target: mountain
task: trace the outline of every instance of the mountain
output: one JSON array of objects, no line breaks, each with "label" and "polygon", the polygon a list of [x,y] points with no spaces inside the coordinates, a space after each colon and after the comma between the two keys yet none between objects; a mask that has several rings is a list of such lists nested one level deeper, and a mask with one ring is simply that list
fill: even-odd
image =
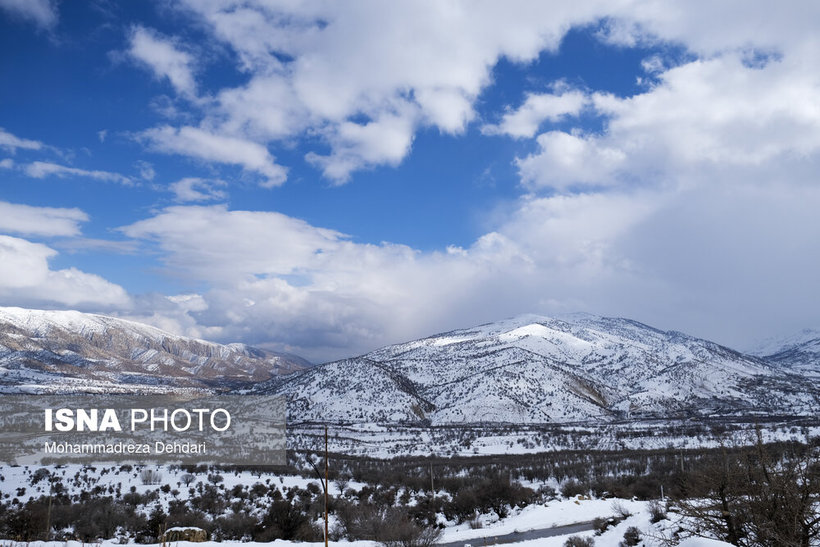
[{"label": "mountain", "polygon": [[6,307],[0,309],[0,391],[109,390],[114,387],[125,390],[140,390],[161,388],[197,388],[222,390],[309,368],[310,363],[299,357],[238,344],[223,345],[175,335],[144,324],[106,316],[69,311],[45,311]]},{"label": "mountain", "polygon": [[786,338],[768,340],[753,352],[770,364],[781,367],[792,372],[816,377],[820,377],[820,331],[810,329],[806,329],[794,335]]},{"label": "mountain", "polygon": [[382,348],[362,356],[329,363],[286,378],[276,378],[256,386],[253,391],[287,396],[289,417],[306,421],[455,424],[490,423],[604,422],[627,418],[813,414],[820,408],[820,391],[816,383],[752,356],[678,332],[667,332],[627,319],[575,315],[559,318],[524,316]]}]

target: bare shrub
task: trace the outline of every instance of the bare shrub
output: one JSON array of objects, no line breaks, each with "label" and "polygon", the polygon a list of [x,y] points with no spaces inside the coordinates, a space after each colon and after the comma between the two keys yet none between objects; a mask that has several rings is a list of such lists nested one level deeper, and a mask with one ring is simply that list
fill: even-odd
[{"label": "bare shrub", "polygon": [[610,506],[616,517],[621,520],[624,520],[633,514],[619,501],[613,501]]},{"label": "bare shrub", "polygon": [[139,475],[143,485],[157,485],[161,483],[162,479],[162,473],[157,470],[149,468],[144,468]]},{"label": "bare shrub", "polygon": [[667,509],[665,504],[657,500],[652,500],[647,505],[647,509],[650,515],[650,520],[653,524],[667,519]]},{"label": "bare shrub", "polygon": [[580,536],[571,536],[564,542],[564,547],[594,547],[595,543],[594,539],[592,538]]}]

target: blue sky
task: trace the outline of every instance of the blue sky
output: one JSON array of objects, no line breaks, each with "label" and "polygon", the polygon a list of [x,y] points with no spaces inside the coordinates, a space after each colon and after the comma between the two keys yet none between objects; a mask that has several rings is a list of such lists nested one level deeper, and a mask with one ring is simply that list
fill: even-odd
[{"label": "blue sky", "polygon": [[815,272],[820,265],[817,164],[820,147],[820,45],[815,37],[820,8],[795,1],[773,11],[763,3],[570,2],[263,2],[247,1],[68,2],[0,0],[0,304],[103,312],[150,323],[181,334],[288,350],[319,361],[363,352],[385,344],[523,313],[557,314],[579,311],[629,317],[738,346],[820,324]]}]

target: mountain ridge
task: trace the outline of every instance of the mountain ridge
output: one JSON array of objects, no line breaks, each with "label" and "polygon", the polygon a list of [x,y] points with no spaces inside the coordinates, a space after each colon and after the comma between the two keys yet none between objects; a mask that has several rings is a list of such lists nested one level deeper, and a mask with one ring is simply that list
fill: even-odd
[{"label": "mountain ridge", "polygon": [[360,356],[314,366],[297,357],[239,344],[219,344],[172,334],[142,323],[101,315],[72,312],[0,308],[0,391],[54,391],[192,389],[275,394],[287,397],[289,418],[294,422],[379,423],[450,425],[481,423],[530,423],[609,422],[627,419],[723,416],[812,415],[820,409],[820,389],[814,375],[820,355],[791,347],[772,356],[755,356],[675,330],[665,331],[631,319],[572,314],[553,317],[529,314],[386,346]]},{"label": "mountain ridge", "polygon": [[585,421],[611,421],[635,416],[662,417],[762,415],[780,413],[807,415],[820,409],[820,392],[810,380],[758,357],[676,331],[664,331],[633,320],[580,314],[555,318],[530,314],[383,347],[359,357],[327,363],[310,371],[258,385],[254,390],[287,396],[294,416],[307,421],[333,421],[414,422],[441,425],[489,422],[527,423]]},{"label": "mountain ridge", "polygon": [[298,356],[256,348],[242,344],[221,344],[174,334],[143,323],[102,315],[70,311],[36,310],[6,307],[0,309],[0,388],[37,390],[41,388],[76,389],[101,389],[113,387],[145,389],[158,388],[190,388],[223,390],[235,385],[264,381],[275,375],[290,373],[312,365]]}]

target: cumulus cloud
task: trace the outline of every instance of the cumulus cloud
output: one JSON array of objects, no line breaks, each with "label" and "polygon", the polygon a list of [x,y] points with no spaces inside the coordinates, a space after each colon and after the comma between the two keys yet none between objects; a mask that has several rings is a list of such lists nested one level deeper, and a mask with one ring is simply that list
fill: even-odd
[{"label": "cumulus cloud", "polygon": [[620,148],[607,146],[594,137],[585,137],[581,135],[574,135],[559,131],[552,131],[538,136],[537,141],[539,148],[538,152],[523,159],[517,160],[522,182],[531,187],[545,186],[557,189],[565,189],[577,184],[598,185],[610,185],[614,183],[613,175],[625,163],[626,155]]},{"label": "cumulus cloud", "polygon": [[235,51],[239,70],[248,74],[247,84],[215,91],[215,102],[203,117],[202,124],[224,135],[267,143],[299,138],[306,133],[323,137],[322,149],[310,151],[306,158],[320,168],[326,177],[338,183],[347,182],[354,171],[381,165],[397,166],[410,152],[414,135],[420,128],[431,127],[450,134],[461,134],[475,117],[474,104],[482,90],[492,82],[491,70],[501,56],[522,63],[534,59],[542,50],[555,50],[568,27],[593,21],[604,4],[587,3],[573,7],[521,2],[512,7],[462,2],[408,2],[340,4],[316,2],[274,5],[261,1],[239,2],[219,0],[211,2],[184,2],[190,12],[220,41]]},{"label": "cumulus cloud", "polygon": [[[311,266],[321,252],[336,247],[343,236],[338,232],[314,227],[302,221],[275,212],[228,211],[225,205],[209,206],[178,206],[168,208],[151,218],[138,222],[121,229],[129,237],[156,240],[161,248],[168,253],[167,262],[173,269],[191,274],[200,279],[211,281],[242,278],[246,276],[273,274],[292,274]],[[220,257],[217,265],[215,257]]]},{"label": "cumulus cloud", "polygon": [[487,124],[482,127],[482,133],[490,135],[503,134],[517,138],[534,137],[540,125],[545,121],[555,122],[570,116],[577,116],[587,103],[588,98],[582,91],[563,89],[561,85],[557,85],[559,93],[531,93],[527,95],[523,104],[515,110],[510,110],[505,113],[500,123],[496,124]]},{"label": "cumulus cloud", "polygon": [[1,9],[14,16],[30,21],[43,28],[50,29],[54,27],[58,20],[58,16],[57,7],[55,3],[49,0],[0,0],[0,9]]},{"label": "cumulus cloud", "polygon": [[309,161],[322,167],[324,176],[338,183],[343,183],[348,181],[352,172],[367,167],[384,164],[397,166],[408,153],[412,143],[412,118],[399,114],[387,114],[376,120],[363,124],[348,122],[343,122],[333,129],[329,139],[332,144],[332,153],[326,157],[313,153],[308,153],[306,157]]},{"label": "cumulus cloud", "polygon": [[[383,165],[396,166],[410,153],[416,132],[429,127],[450,134],[462,134],[476,117],[475,104],[482,91],[493,84],[492,69],[502,57],[524,65],[545,51],[556,51],[569,28],[587,25],[603,25],[597,36],[605,43],[629,48],[638,45],[676,44],[692,56],[707,60],[728,55],[761,62],[794,52],[815,56],[816,44],[804,38],[812,36],[819,8],[805,1],[774,13],[764,4],[691,2],[669,8],[663,2],[626,0],[559,5],[541,2],[516,2],[503,6],[465,2],[361,2],[354,5],[322,2],[278,3],[226,0],[203,2],[183,0],[184,10],[217,40],[232,50],[245,84],[204,91],[210,98],[196,124],[210,135],[251,142],[257,146],[288,145],[302,138],[311,148],[305,156],[331,181],[345,183],[355,171]],[[485,125],[483,131],[524,138],[533,136],[542,122],[577,114],[589,98],[578,91],[556,89],[551,93],[530,92],[516,108],[506,111],[499,123]],[[158,77],[169,79],[179,93],[191,95],[197,90],[191,68],[198,63],[179,43],[140,26],[131,30],[131,55],[147,64]],[[168,147],[167,152],[203,157],[181,147]],[[275,176],[266,175],[269,186],[285,179],[282,171]],[[653,73],[662,72],[664,66],[647,59]],[[812,66],[804,68],[807,76],[818,72]]]},{"label": "cumulus cloud", "polygon": [[44,236],[75,236],[80,234],[79,224],[88,220],[87,214],[78,208],[63,208],[37,207],[0,201],[0,232]]},{"label": "cumulus cloud", "polygon": [[0,128],[0,148],[7,150],[13,153],[18,149],[39,150],[44,148],[44,144],[38,141],[21,138],[14,135],[6,131],[2,128]]},{"label": "cumulus cloud", "polygon": [[10,236],[0,235],[0,295],[6,304],[28,306],[59,305],[77,307],[89,306],[104,309],[128,307],[130,301],[126,291],[121,287],[105,280],[97,275],[86,273],[75,268],[52,270],[48,263],[50,259],[57,255],[57,251],[45,245]]},{"label": "cumulus cloud", "polygon": [[592,133],[550,131],[537,136],[538,151],[516,161],[523,181],[531,187],[569,188],[574,184],[610,185],[636,182],[653,184],[684,180],[696,170],[703,177],[727,168],[762,167],[776,161],[792,162],[820,152],[820,109],[811,98],[820,92],[820,80],[812,69],[813,59],[791,54],[757,67],[745,64],[742,52],[734,51],[705,60],[695,60],[662,71],[656,75],[657,83],[647,91],[630,97],[620,97],[601,92],[589,94],[591,109],[604,120],[604,132]]},{"label": "cumulus cloud", "polygon": [[164,37],[155,31],[141,26],[134,26],[130,32],[128,53],[133,59],[147,68],[159,79],[167,79],[178,93],[185,96],[194,97],[196,93],[196,84],[193,72],[194,59],[192,55],[180,49],[179,44],[173,40]]},{"label": "cumulus cloud", "polygon": [[187,177],[169,185],[169,189],[175,194],[175,201],[180,202],[199,202],[223,199],[228,195],[223,191],[218,188],[226,186],[225,181],[204,179],[193,177]]},{"label": "cumulus cloud", "polygon": [[237,165],[248,171],[262,175],[265,179],[262,185],[269,187],[281,185],[286,179],[288,170],[277,164],[265,146],[245,139],[220,135],[198,128],[189,126],[178,128],[164,126],[146,130],[139,134],[138,138],[147,144],[154,151],[169,154],[181,154],[202,160]]},{"label": "cumulus cloud", "polygon": [[133,182],[130,178],[120,174],[107,171],[95,170],[88,170],[66,166],[49,162],[36,161],[26,165],[23,169],[28,176],[35,178],[44,178],[50,176],[55,176],[59,178],[74,177],[82,177],[109,182],[116,182],[130,186]]}]

